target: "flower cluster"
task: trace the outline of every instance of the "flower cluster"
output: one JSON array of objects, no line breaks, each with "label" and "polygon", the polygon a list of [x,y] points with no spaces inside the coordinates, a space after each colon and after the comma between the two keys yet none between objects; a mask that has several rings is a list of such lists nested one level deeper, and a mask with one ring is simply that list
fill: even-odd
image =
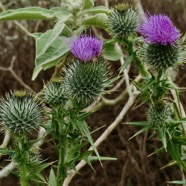
[{"label": "flower cluster", "polygon": [[168,45],[166,44],[174,45],[175,41],[177,41],[180,37],[180,33],[178,29],[174,26],[173,25],[172,21],[170,20],[168,16],[159,14],[160,15],[149,16],[145,22],[138,28],[139,33],[140,33],[146,37],[146,39],[145,39],[148,43],[153,44],[157,43],[163,45]]},{"label": "flower cluster", "polygon": [[91,60],[96,57],[98,57],[102,54],[101,53],[103,42],[99,40],[95,37],[86,35],[82,35],[78,38],[77,38],[72,42],[70,47],[71,49],[72,54],[77,58],[84,62],[87,62]]}]

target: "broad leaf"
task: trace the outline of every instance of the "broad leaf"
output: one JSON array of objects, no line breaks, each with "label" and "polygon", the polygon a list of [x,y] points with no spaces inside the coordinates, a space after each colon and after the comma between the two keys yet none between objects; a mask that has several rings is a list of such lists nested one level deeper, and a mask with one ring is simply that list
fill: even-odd
[{"label": "broad leaf", "polygon": [[36,42],[36,51],[37,55],[36,59],[37,58],[44,54],[46,51],[51,45],[60,34],[63,30],[65,26],[64,21],[63,19],[57,22],[52,30],[49,31],[51,32],[46,32],[46,34],[44,33]]},{"label": "broad leaf", "polygon": [[14,9],[5,11],[0,14],[0,20],[29,20],[46,19],[50,19],[54,17],[54,13],[50,10],[38,7],[25,7],[27,8]]},{"label": "broad leaf", "polygon": [[85,10],[80,13],[82,14],[89,13],[94,14],[103,13],[108,14],[112,11],[104,6],[95,6],[97,7],[90,8]]},{"label": "broad leaf", "polygon": [[83,3],[84,7],[83,5],[84,9],[88,9],[93,7],[94,5],[94,0],[83,0]]},{"label": "broad leaf", "polygon": [[36,66],[42,66],[47,64],[53,61],[58,60],[63,57],[63,55],[69,51],[70,49],[70,47],[67,41],[67,37],[62,36],[58,36],[56,39],[46,51],[45,53],[36,57]]},{"label": "broad leaf", "polygon": [[123,55],[122,51],[117,47],[115,43],[114,43],[107,42],[103,44],[103,57],[108,60],[112,61],[116,61],[120,59]]},{"label": "broad leaf", "polygon": [[54,14],[55,17],[60,20],[63,19],[64,21],[64,22],[68,20],[68,19],[71,15],[70,10],[69,12],[66,8],[62,7],[55,7],[50,9]]},{"label": "broad leaf", "polygon": [[108,20],[108,16],[106,14],[102,13],[98,14],[97,14],[93,16],[87,17],[82,20],[82,24],[86,26],[93,26],[101,28],[104,28],[104,30],[107,26]]},{"label": "broad leaf", "polygon": [[35,80],[38,75],[42,70],[42,66],[35,66],[32,76],[32,81]]}]

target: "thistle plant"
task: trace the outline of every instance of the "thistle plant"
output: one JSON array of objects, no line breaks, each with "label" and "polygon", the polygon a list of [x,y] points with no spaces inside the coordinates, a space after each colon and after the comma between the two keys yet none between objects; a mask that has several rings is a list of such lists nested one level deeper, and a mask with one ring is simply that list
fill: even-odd
[{"label": "thistle plant", "polygon": [[[54,23],[54,27],[43,33],[30,33],[26,30],[27,34],[36,40],[36,50],[35,67],[33,72],[32,81],[36,78],[41,71],[54,67],[55,69],[49,81],[44,86],[43,90],[33,95],[27,93],[23,91],[14,91],[2,98],[0,108],[0,119],[3,130],[9,130],[14,141],[12,149],[8,147],[0,148],[1,153],[9,155],[12,161],[17,163],[19,172],[21,186],[26,186],[30,184],[55,186],[68,185],[75,174],[87,163],[92,167],[92,161],[99,160],[101,165],[103,160],[117,160],[114,158],[100,156],[96,147],[101,144],[123,119],[125,115],[133,105],[140,105],[145,103],[148,107],[146,114],[147,121],[130,122],[131,124],[143,126],[133,137],[149,129],[154,131],[152,137],[157,138],[162,142],[162,147],[152,154],[165,151],[170,154],[173,160],[170,164],[177,164],[182,172],[186,170],[186,165],[184,153],[185,144],[185,119],[182,115],[178,88],[171,79],[170,72],[185,62],[185,48],[181,33],[173,24],[169,17],[163,14],[146,16],[146,20],[140,17],[139,11],[135,6],[127,4],[120,4],[111,9],[101,6],[96,7],[93,0],[64,0],[58,7],[47,9],[39,7],[30,7],[5,11],[0,14],[0,20],[20,20],[51,19]],[[86,121],[87,117],[104,105],[113,106],[128,99],[127,103],[123,107],[120,113],[94,144],[90,129]],[[34,149],[37,143],[43,141],[46,134],[54,143],[58,158],[56,162],[45,163]],[[141,76],[135,79],[129,78],[130,66],[134,61]],[[120,67],[114,78],[109,64],[109,61],[120,61]],[[30,140],[30,136],[40,128],[47,132],[36,140]],[[106,94],[125,87],[119,96],[113,99],[108,99]],[[110,39],[99,36],[97,28],[101,28],[110,35]],[[51,166],[49,177],[41,173],[47,166]],[[91,34],[86,34],[92,27]],[[121,86],[125,80],[126,86]],[[176,93],[171,97],[172,92]]]},{"label": "thistle plant", "polygon": [[[18,163],[19,167],[20,175],[20,179],[21,185],[25,186],[29,185],[30,181],[37,180],[37,182],[41,181],[40,171],[43,171],[39,165],[40,163],[38,159],[38,155],[31,152],[30,149],[30,145],[32,144],[29,140],[27,134],[32,132],[34,129],[36,132],[43,119],[43,109],[41,103],[32,96],[28,94],[24,91],[15,91],[6,95],[6,98],[1,100],[0,115],[1,121],[3,128],[10,131],[14,137],[14,150],[10,150],[11,154],[11,157],[14,162]],[[33,170],[37,167],[37,171]],[[9,151],[5,151],[5,153]]]}]

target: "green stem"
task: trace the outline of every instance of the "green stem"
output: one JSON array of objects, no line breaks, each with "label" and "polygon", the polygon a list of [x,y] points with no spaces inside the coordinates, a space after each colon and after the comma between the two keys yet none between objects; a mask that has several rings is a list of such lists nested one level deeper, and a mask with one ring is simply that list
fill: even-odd
[{"label": "green stem", "polygon": [[30,185],[28,183],[28,178],[27,174],[28,176],[27,163],[27,157],[26,153],[27,153],[24,148],[24,141],[25,141],[23,137],[19,137],[21,138],[17,140],[19,140],[18,144],[19,142],[19,152],[18,156],[20,157],[19,161],[20,175],[21,179],[20,180],[21,186],[26,186]]},{"label": "green stem", "polygon": [[58,162],[57,173],[57,186],[61,186],[63,182],[66,177],[66,172],[65,161],[66,151],[67,139],[65,135],[60,138],[59,139],[59,155],[58,160],[59,158]]},{"label": "green stem", "polygon": [[[150,75],[148,71],[146,69],[143,63],[137,55],[135,55],[135,57],[136,65],[137,65],[139,69],[141,74],[143,75],[141,76],[147,77],[151,76]],[[128,49],[129,54],[132,55],[135,51],[134,50],[133,43],[127,39],[127,40],[124,41],[127,43]]]}]

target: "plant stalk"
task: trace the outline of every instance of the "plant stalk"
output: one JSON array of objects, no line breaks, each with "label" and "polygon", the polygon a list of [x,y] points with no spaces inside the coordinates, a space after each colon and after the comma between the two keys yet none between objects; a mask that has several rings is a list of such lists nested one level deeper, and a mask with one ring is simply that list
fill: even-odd
[{"label": "plant stalk", "polygon": [[17,163],[19,163],[20,171],[20,175],[21,179],[20,180],[21,186],[29,186],[28,182],[27,171],[28,173],[27,166],[27,157],[26,153],[27,153],[24,148],[24,139],[22,136],[21,138],[17,140],[19,140],[18,144],[19,142],[19,146],[18,148],[19,152],[18,156],[20,157],[19,161],[21,161]]},{"label": "plant stalk", "polygon": [[66,173],[65,161],[66,151],[67,139],[65,135],[63,135],[63,137],[62,135],[60,139],[59,137],[59,149],[58,153],[59,151],[58,155],[59,153],[59,158],[57,170],[57,186],[61,186],[63,182],[66,177],[67,174]]}]

